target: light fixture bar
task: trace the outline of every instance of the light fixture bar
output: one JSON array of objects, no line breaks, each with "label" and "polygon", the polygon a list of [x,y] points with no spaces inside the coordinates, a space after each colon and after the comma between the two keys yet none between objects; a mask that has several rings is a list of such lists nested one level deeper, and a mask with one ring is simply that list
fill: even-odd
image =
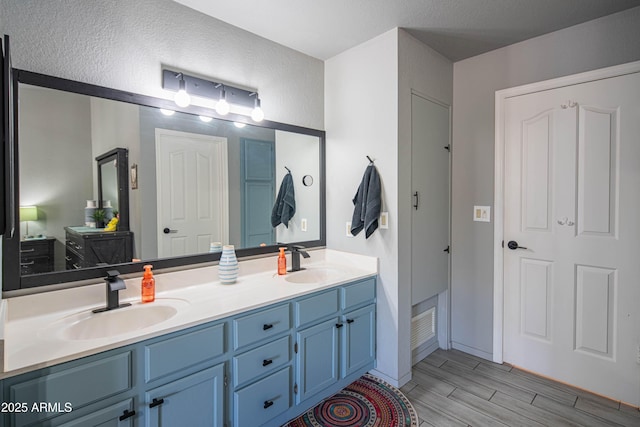
[{"label": "light fixture bar", "polygon": [[191,76],[183,73],[162,69],[162,87],[164,89],[176,92],[180,89],[180,79],[175,77],[181,73],[186,85],[189,95],[216,100],[220,99],[220,85],[223,85],[226,92],[226,99],[229,104],[253,108],[255,103],[255,91],[249,91],[231,86],[224,83],[207,80]]}]

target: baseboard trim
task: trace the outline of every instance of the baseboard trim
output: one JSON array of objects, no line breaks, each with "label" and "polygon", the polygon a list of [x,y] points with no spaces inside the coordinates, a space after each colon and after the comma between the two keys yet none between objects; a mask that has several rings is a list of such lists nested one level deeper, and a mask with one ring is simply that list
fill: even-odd
[{"label": "baseboard trim", "polygon": [[412,357],[412,366],[415,365],[422,360],[439,348],[439,344],[437,340],[436,340],[427,347],[421,350]]},{"label": "baseboard trim", "polygon": [[465,345],[457,342],[452,342],[452,348],[487,360],[493,361],[493,354],[488,352],[471,347]]},{"label": "baseboard trim", "polygon": [[398,380],[394,379],[379,371],[373,368],[369,373],[381,379],[397,388],[400,388],[411,380],[412,376],[411,372],[404,376]]}]

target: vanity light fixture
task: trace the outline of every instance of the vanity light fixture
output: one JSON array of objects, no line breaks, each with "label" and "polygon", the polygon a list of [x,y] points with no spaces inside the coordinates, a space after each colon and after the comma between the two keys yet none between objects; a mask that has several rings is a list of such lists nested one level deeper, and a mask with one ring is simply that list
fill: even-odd
[{"label": "vanity light fixture", "polygon": [[167,116],[171,116],[176,113],[174,112],[176,111],[166,109],[160,109],[160,111],[163,115]]},{"label": "vanity light fixture", "polygon": [[[209,80],[189,75],[182,72],[163,69],[162,89],[175,92],[174,97],[176,104],[182,108],[189,106],[188,102],[182,102],[181,97],[188,97],[192,102],[194,98],[202,98],[198,105],[206,108],[210,108],[211,103],[215,102],[215,111],[218,116],[227,115],[233,107],[234,113],[250,115],[254,121],[259,122],[264,119],[264,113],[261,108],[261,101],[256,90],[247,90],[232,86],[223,82]],[[206,102],[210,106],[205,106]]]},{"label": "vanity light fixture", "polygon": [[245,123],[239,122],[234,122],[234,126],[238,128],[243,128],[247,125]]},{"label": "vanity light fixture", "polygon": [[226,98],[226,91],[224,85],[218,85],[221,87],[219,100],[218,101],[215,107],[216,112],[220,115],[224,115],[228,114],[230,110],[230,106]]},{"label": "vanity light fixture", "polygon": [[178,73],[175,78],[179,78],[179,89],[174,98],[174,101],[178,106],[183,108],[189,106],[191,102],[191,96],[187,93],[186,88],[186,83],[184,77],[182,73]]},{"label": "vanity light fixture", "polygon": [[199,117],[201,121],[205,122],[203,123],[208,123],[212,121],[212,118],[207,116],[204,116],[200,115]]},{"label": "vanity light fixture", "polygon": [[254,121],[259,122],[261,122],[264,118],[264,113],[262,109],[261,108],[261,101],[257,93],[252,94],[255,96],[254,107],[251,113],[251,117]]}]

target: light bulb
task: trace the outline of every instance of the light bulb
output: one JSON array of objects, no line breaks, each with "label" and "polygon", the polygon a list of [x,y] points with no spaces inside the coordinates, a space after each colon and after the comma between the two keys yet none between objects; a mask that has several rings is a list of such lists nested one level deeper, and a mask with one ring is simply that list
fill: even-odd
[{"label": "light bulb", "polygon": [[176,94],[174,98],[174,102],[175,102],[177,106],[182,107],[182,108],[187,107],[190,105],[191,99],[188,93],[184,89],[180,89]]},{"label": "light bulb", "polygon": [[235,127],[239,128],[243,128],[247,125],[244,123],[238,122],[234,122]]},{"label": "light bulb", "polygon": [[176,113],[174,112],[176,111],[164,109],[160,109],[160,111],[163,115],[167,116],[171,116]]},{"label": "light bulb", "polygon": [[204,116],[200,115],[199,117],[201,121],[206,122],[204,123],[208,123],[212,121],[212,118],[207,116]]},{"label": "light bulb", "polygon": [[216,111],[219,115],[224,115],[228,114],[230,110],[230,106],[228,102],[224,98],[219,100],[215,107]]},{"label": "light bulb", "polygon": [[186,90],[186,84],[184,79],[182,75],[180,75],[179,89],[174,98],[174,101],[178,106],[183,108],[189,106],[191,101],[190,97]]},{"label": "light bulb", "polygon": [[256,92],[255,106],[251,113],[251,117],[254,121],[259,122],[263,120],[264,118],[264,113],[261,108],[261,101],[258,97],[257,93]]},{"label": "light bulb", "polygon": [[226,91],[223,86],[221,90],[221,95],[219,100],[216,105],[215,109],[218,114],[223,116],[229,113],[230,109],[230,106],[226,100]]}]

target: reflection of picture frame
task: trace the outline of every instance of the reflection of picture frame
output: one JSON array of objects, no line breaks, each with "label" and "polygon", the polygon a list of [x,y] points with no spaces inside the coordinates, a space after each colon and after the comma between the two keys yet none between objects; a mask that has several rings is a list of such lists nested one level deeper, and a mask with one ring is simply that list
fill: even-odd
[{"label": "reflection of picture frame", "polygon": [[133,164],[130,168],[130,174],[131,188],[133,189],[137,189],[138,187],[137,165],[138,164]]}]

